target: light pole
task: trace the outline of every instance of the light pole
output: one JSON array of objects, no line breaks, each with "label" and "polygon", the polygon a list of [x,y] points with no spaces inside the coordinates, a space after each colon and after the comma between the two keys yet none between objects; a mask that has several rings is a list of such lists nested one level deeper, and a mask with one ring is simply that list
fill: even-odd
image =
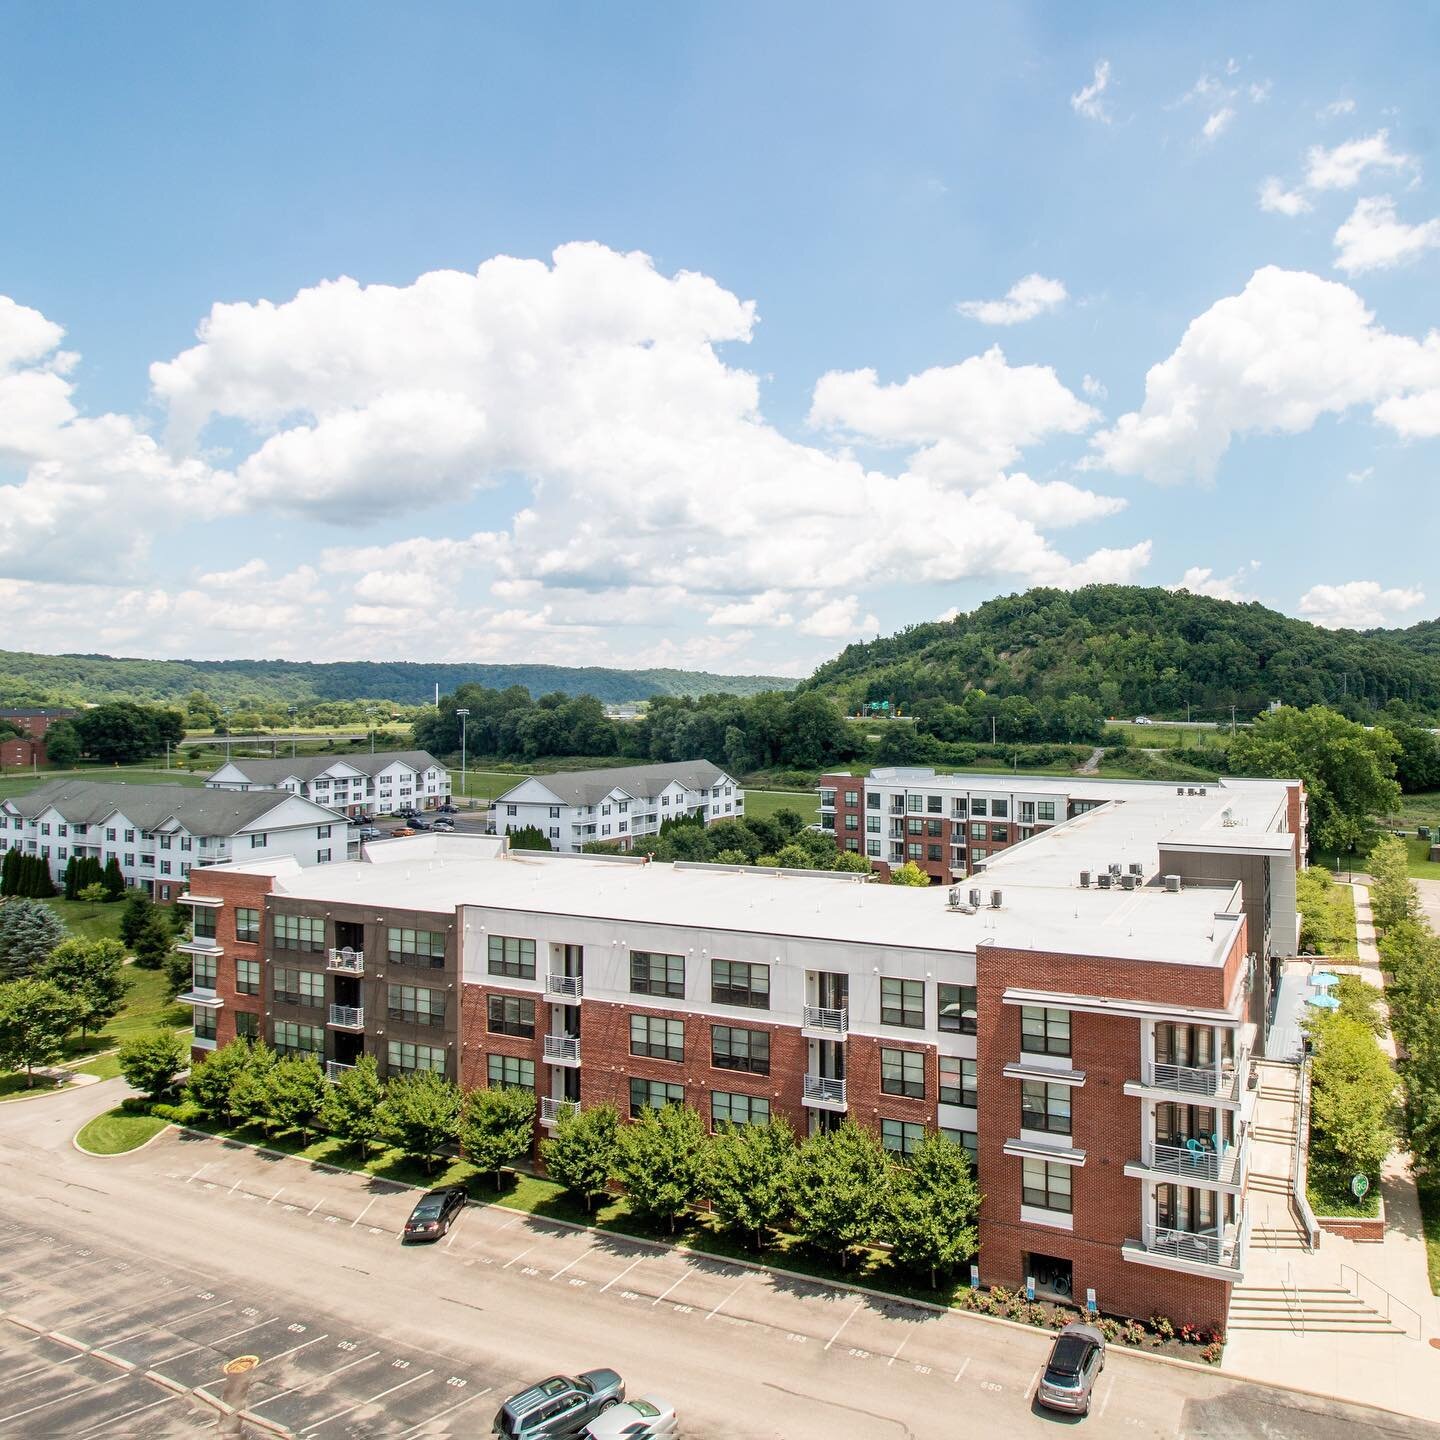
[{"label": "light pole", "polygon": [[370,735],[370,754],[373,756],[375,752],[375,734],[374,713],[372,707],[367,707],[367,720],[369,725]]},{"label": "light pole", "polygon": [[466,778],[466,722],[469,712],[468,708],[459,708],[454,713],[460,717],[462,729],[462,795],[468,795],[468,788]]},{"label": "light pole", "polygon": [[290,727],[292,734],[292,759],[296,758],[296,736],[295,732],[296,720],[296,708],[293,704],[289,706]]}]

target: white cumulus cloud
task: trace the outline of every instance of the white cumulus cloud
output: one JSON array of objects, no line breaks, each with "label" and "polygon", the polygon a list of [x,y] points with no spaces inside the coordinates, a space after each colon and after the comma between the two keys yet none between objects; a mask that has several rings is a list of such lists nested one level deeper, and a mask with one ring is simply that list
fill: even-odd
[{"label": "white cumulus cloud", "polygon": [[1196,566],[1188,567],[1179,581],[1166,587],[1171,591],[1184,590],[1192,594],[1241,603],[1251,601],[1256,597],[1244,588],[1252,573],[1259,568],[1259,562],[1253,561],[1230,576],[1218,576],[1212,568]]},{"label": "white cumulus cloud", "polygon": [[1084,118],[1106,124],[1110,123],[1111,116],[1108,104],[1104,98],[1110,79],[1111,68],[1108,59],[1100,59],[1095,64],[1091,81],[1070,97],[1070,103],[1073,110]]},{"label": "white cumulus cloud", "polygon": [[1067,297],[1066,288],[1061,281],[1033,273],[1018,280],[1001,299],[959,302],[956,308],[960,313],[988,325],[1008,326],[1030,320],[1061,305]]},{"label": "white cumulus cloud", "polygon": [[1264,180],[1259,189],[1259,202],[1261,210],[1293,217],[1311,210],[1312,204],[1300,190],[1287,190],[1279,178],[1272,176]]},{"label": "white cumulus cloud", "polygon": [[1417,168],[1412,156],[1390,150],[1388,129],[1381,129],[1372,135],[1344,142],[1332,148],[1316,145],[1307,152],[1305,183],[1311,190],[1350,189],[1357,185],[1368,170],[1378,170],[1390,173],[1401,173]]},{"label": "white cumulus cloud", "polygon": [[1417,224],[1409,224],[1397,218],[1395,202],[1390,196],[1361,197],[1350,216],[1338,227],[1334,237],[1336,250],[1335,267],[1349,274],[1394,267],[1414,260],[1427,250],[1440,248],[1440,217]]},{"label": "white cumulus cloud", "polygon": [[1235,110],[1229,106],[1222,106],[1208,116],[1201,129],[1201,139],[1207,143],[1215,141],[1229,128],[1235,117]]},{"label": "white cumulus cloud", "polygon": [[1386,587],[1374,580],[1358,580],[1335,585],[1319,584],[1311,587],[1300,599],[1297,609],[1301,615],[1326,628],[1366,629],[1387,626],[1424,603],[1424,592],[1418,587]]}]

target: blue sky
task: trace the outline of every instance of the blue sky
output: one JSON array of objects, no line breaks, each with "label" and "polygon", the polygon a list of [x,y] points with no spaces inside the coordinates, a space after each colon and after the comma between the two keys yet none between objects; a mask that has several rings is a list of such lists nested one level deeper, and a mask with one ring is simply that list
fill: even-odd
[{"label": "blue sky", "polygon": [[1334,624],[1406,624],[1433,615],[1440,374],[1440,226],[1432,65],[1440,30],[1432,7],[944,5],[643,6],[3,5],[0,32],[0,581],[18,646],[150,655],[549,661],[802,672],[846,643],[1036,583],[1184,583]]}]

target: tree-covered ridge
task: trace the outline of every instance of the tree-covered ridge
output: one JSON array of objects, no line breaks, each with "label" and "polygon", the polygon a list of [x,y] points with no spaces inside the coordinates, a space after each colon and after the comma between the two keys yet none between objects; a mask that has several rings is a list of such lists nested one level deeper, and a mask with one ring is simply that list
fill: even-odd
[{"label": "tree-covered ridge", "polygon": [[495,688],[521,684],[535,694],[558,691],[570,695],[591,695],[613,704],[645,700],[657,695],[696,696],[715,693],[750,694],[791,687],[794,681],[770,676],[716,674],[662,668],[631,670],[530,665],[345,661],[319,663],[272,660],[156,660],[90,655],[53,655],[0,651],[0,706],[91,703],[111,699],[182,701],[196,690],[231,708],[258,709],[368,698],[389,700],[403,705],[432,703],[437,682],[443,694],[469,682]]},{"label": "tree-covered ridge", "polygon": [[1440,658],[1440,619],[1426,621],[1401,629],[1375,629],[1364,632],[1367,636],[1386,639],[1417,653]]},{"label": "tree-covered ridge", "polygon": [[1071,591],[1043,588],[997,598],[953,619],[911,626],[892,636],[848,646],[838,658],[821,666],[804,686],[833,692],[851,706],[886,698],[904,707],[926,698],[961,703],[968,690],[1040,699],[1080,695],[1092,697],[1109,716],[1144,713],[1184,717],[1188,703],[1197,718],[1213,719],[1236,706],[1242,717],[1254,715],[1275,698],[1297,708],[1322,703],[1359,718],[1397,698],[1428,715],[1440,714],[1440,640],[1428,651],[1424,625],[1402,632],[1330,631],[1252,603],[1240,604],[1161,588],[1097,585]]}]

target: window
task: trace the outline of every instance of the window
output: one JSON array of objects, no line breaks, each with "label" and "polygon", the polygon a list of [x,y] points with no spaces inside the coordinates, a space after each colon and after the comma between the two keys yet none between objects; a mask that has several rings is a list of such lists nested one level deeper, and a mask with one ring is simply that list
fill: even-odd
[{"label": "window", "polygon": [[911,835],[919,836],[924,834],[924,829],[925,823],[923,819],[915,817],[910,817],[907,821],[907,833]]},{"label": "window", "polygon": [[1021,1037],[1021,1050],[1027,1053],[1067,1056],[1071,1055],[1070,1014],[1066,1009],[1024,1006],[1022,1010]]},{"label": "window", "polygon": [[939,844],[929,844],[927,847],[927,859],[931,862],[938,862],[943,860],[943,847]]},{"label": "window", "polygon": [[919,794],[907,794],[906,799],[906,807],[909,812],[923,812],[924,806],[924,797]]},{"label": "window", "polygon": [[192,911],[192,926],[194,939],[215,941],[217,930],[216,911],[210,907],[193,906]]},{"label": "window", "polygon": [[1070,1166],[1036,1159],[1024,1159],[1022,1174],[1022,1201],[1024,1205],[1069,1214],[1072,1208]]},{"label": "window", "polygon": [[196,1041],[207,1040],[214,1041],[217,1037],[217,1011],[196,1007],[193,1013],[193,1036]]},{"label": "window", "polygon": [[238,907],[235,912],[236,941],[247,943],[259,942],[260,934],[259,910],[255,908]]},{"label": "window", "polygon": [[768,1124],[771,1118],[770,1103],[767,1098],[715,1091],[711,1093],[711,1120],[712,1130],[726,1124],[737,1125]]},{"label": "window", "polygon": [[[446,1072],[446,1053],[443,1047],[391,1040],[387,1046],[387,1073],[407,1073],[426,1070],[441,1074]],[[489,1057],[492,1061],[497,1057]]]},{"label": "window", "polygon": [[487,1055],[487,1075],[489,1085],[535,1090],[535,1061],[531,1059],[494,1054]]},{"label": "window", "polygon": [[278,1054],[305,1053],[322,1055],[324,1046],[324,1032],[321,1027],[292,1021],[276,1021],[274,1028],[274,1049]]},{"label": "window", "polygon": [[985,798],[981,797],[972,797],[970,804],[970,812],[972,816],[985,816],[987,813],[987,802]]},{"label": "window", "polygon": [[866,852],[869,857],[875,858],[879,858],[882,853],[881,841],[877,839],[869,839],[866,843]]},{"label": "window", "polygon": [[490,995],[488,999],[488,1030],[493,1033],[532,1038],[535,1032],[535,1000],[525,997]]},{"label": "window", "polygon": [[859,791],[848,790],[844,792],[845,796],[845,803],[850,806],[857,806],[859,802]]},{"label": "window", "polygon": [[117,832],[115,828],[107,828],[105,834],[106,840],[109,842],[114,842],[117,838]]},{"label": "window", "polygon": [[942,834],[942,822],[937,820],[926,820],[926,836],[932,838],[939,838]]},{"label": "window", "polygon": [[903,1122],[897,1120],[881,1119],[881,1137],[883,1147],[890,1153],[903,1158],[914,1152],[924,1138],[925,1128],[922,1124]]},{"label": "window", "polygon": [[250,840],[252,849],[261,848],[265,848],[267,844],[267,836],[263,833],[256,833],[251,835]]},{"label": "window", "polygon": [[216,981],[216,959],[212,956],[193,956],[192,961],[192,985],[194,989],[214,990]]},{"label": "window", "polygon": [[882,1093],[923,1099],[925,1095],[925,1052],[917,1051],[882,1048],[881,1055]]},{"label": "window", "polygon": [[238,994],[255,995],[260,994],[260,961],[252,960],[236,960],[236,988]]},{"label": "window", "polygon": [[551,806],[549,809],[549,818],[554,819],[560,819],[561,807],[557,806]]},{"label": "window", "polygon": [[988,857],[988,850],[984,848],[974,847],[971,851],[971,857],[972,863],[983,861]]},{"label": "window", "polygon": [[939,1133],[945,1138],[965,1149],[969,1158],[972,1174],[978,1170],[978,1136],[976,1132],[950,1128],[941,1128]]},{"label": "window", "polygon": [[234,1012],[236,1038],[242,1038],[259,1039],[259,1016],[255,1012],[240,1010]]},{"label": "window", "polygon": [[975,986],[940,984],[937,988],[938,1024],[939,1030],[965,1034],[975,1034],[977,1029],[977,991]]},{"label": "window", "polygon": [[272,917],[273,948],[312,952],[318,952],[324,950],[324,921],[320,918],[278,914]]},{"label": "window", "polygon": [[330,838],[331,834],[331,826],[329,824],[317,826],[317,839],[323,839]]},{"label": "window", "polygon": [[534,979],[536,974],[535,955],[535,941],[528,939],[490,935],[488,943],[489,973],[517,978]]},{"label": "window", "polygon": [[1064,1135],[1071,1134],[1071,1109],[1070,1090],[1068,1086],[1027,1080],[1022,1082],[1022,1127],[1029,1129]]},{"label": "window", "polygon": [[423,1025],[440,1025],[445,1021],[446,997],[443,991],[407,984],[392,984],[387,986],[387,1007],[389,1019]]},{"label": "window", "polygon": [[770,1074],[770,1036],[768,1031],[713,1025],[712,1029],[712,1067],[765,1075]]},{"label": "window", "polygon": [[971,823],[971,838],[976,841],[988,841],[988,827],[986,823]]},{"label": "window", "polygon": [[[135,858],[133,853],[125,853],[123,857],[123,862],[124,868],[129,869],[134,868],[135,862]],[[48,847],[41,853],[48,855]]]},{"label": "window", "polygon": [[446,937],[444,933],[400,927],[389,927],[387,934],[387,949],[390,963],[426,966],[442,969],[445,959]]},{"label": "window", "polygon": [[866,828],[867,834],[880,834],[881,830],[881,818],[877,815],[866,816]]},{"label": "window", "polygon": [[1009,835],[1009,825],[996,824],[991,826],[991,841],[1001,843],[1008,843]]},{"label": "window", "polygon": [[684,1090],[681,1084],[633,1078],[630,1082],[630,1118],[636,1119],[645,1108],[662,1108],[668,1104],[684,1104]]},{"label": "window", "polygon": [[846,814],[844,828],[848,831],[857,831],[859,827],[859,817],[855,814]]},{"label": "window", "polygon": [[274,999],[278,1003],[312,1006],[323,1004],[324,992],[324,976],[322,972],[302,970],[289,967],[275,967],[274,972]]},{"label": "window", "polygon": [[990,805],[990,813],[993,818],[1008,818],[1008,800],[1004,799],[993,799]]},{"label": "window", "polygon": [[941,796],[937,795],[929,795],[927,798],[927,813],[937,815],[942,814],[943,806],[943,800]]},{"label": "window", "polygon": [[877,810],[881,809],[881,795],[877,792],[867,792],[866,797],[866,802],[867,808]]},{"label": "window", "polygon": [[332,858],[332,851],[328,848],[323,849],[317,849],[316,858],[317,863],[329,863]]},{"label": "window", "polygon": [[685,994],[685,960],[684,956],[633,951],[630,956],[630,988],[633,993],[656,995],[683,999]]},{"label": "window", "polygon": [[1036,816],[1039,821],[1055,821],[1055,801],[1039,801],[1036,805]]},{"label": "window", "polygon": [[515,817],[518,813],[517,805],[513,804],[507,804],[505,808],[507,817]]},{"label": "window", "polygon": [[919,843],[912,843],[907,845],[906,850],[909,858],[917,861],[921,859],[924,847]]},{"label": "window", "polygon": [[952,1056],[939,1056],[939,1101],[943,1103],[973,1107],[977,1106],[977,1060]]},{"label": "window", "polygon": [[632,1015],[630,1019],[630,1054],[680,1063],[684,1057],[684,1024],[682,1020],[656,1016]]},{"label": "window", "polygon": [[712,965],[712,1003],[769,1009],[769,966],[764,964],[721,960],[713,960]]},{"label": "window", "polygon": [[[136,834],[134,829],[127,828],[124,833],[124,837],[125,843],[134,843]],[[44,828],[45,833],[49,834],[49,828],[47,824]]]},{"label": "window", "polygon": [[881,979],[881,1020],[883,1024],[912,1028],[924,1028],[925,1021],[924,1006],[924,981]]}]

